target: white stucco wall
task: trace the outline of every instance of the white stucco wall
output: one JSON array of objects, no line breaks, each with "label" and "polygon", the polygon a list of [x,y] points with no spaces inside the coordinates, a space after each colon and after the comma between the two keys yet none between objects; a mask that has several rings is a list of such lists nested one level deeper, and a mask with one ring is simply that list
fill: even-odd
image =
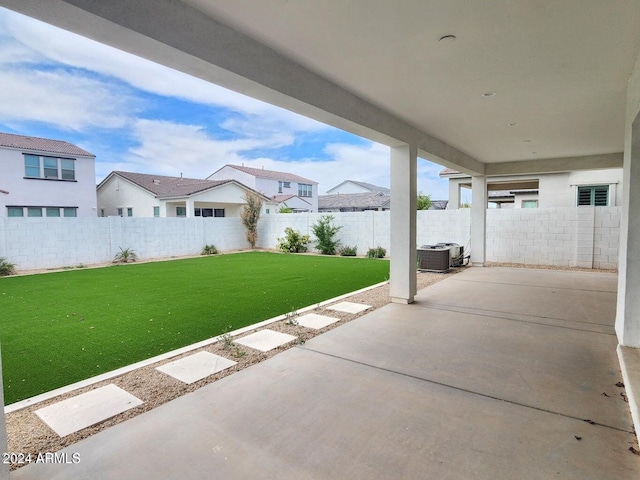
[{"label": "white stucco wall", "polygon": [[361,186],[349,181],[335,187],[329,190],[327,190],[326,194],[342,194],[363,193],[369,193],[369,190]]},{"label": "white stucco wall", "polygon": [[[298,195],[298,182],[290,181],[290,188],[284,188],[279,192],[277,179],[272,179],[257,177],[228,166],[226,166],[208,177],[209,180],[219,180],[234,179],[247,186],[261,193],[270,198],[280,194],[286,195],[287,194]],[[312,184],[312,197],[304,197],[311,205],[310,209],[316,213],[318,209],[318,184]]]},{"label": "white stucco wall", "polygon": [[[154,217],[154,206],[160,207],[160,217],[176,217],[176,207],[186,207],[186,201],[184,197],[172,199],[159,199],[149,192],[121,177],[114,175],[103,183],[98,190],[98,216],[104,211],[104,216],[116,216],[118,207],[123,209],[123,216],[127,216],[127,209],[132,208],[133,217]],[[225,209],[225,217],[239,217],[245,202],[244,197],[247,190],[234,183],[229,183],[218,187],[189,197],[189,201],[193,202],[193,208],[202,208]],[[264,214],[267,207],[266,203],[262,210]]]},{"label": "white stucco wall", "polygon": [[225,180],[234,179],[247,186],[248,187],[258,191],[260,191],[257,187],[256,181],[256,177],[245,172],[243,172],[227,165],[223,167],[205,179],[210,180]]},{"label": "white stucco wall", "polygon": [[[516,198],[515,208],[520,208],[520,200],[529,198],[538,200],[538,208],[552,208],[573,207],[577,206],[577,187],[581,185],[609,185],[609,206],[618,206],[622,204],[622,187],[623,169],[613,169],[591,170],[585,171],[563,172],[548,174],[496,177],[488,177],[488,183],[522,180],[538,180],[539,184],[538,191],[538,196],[527,197],[519,195]],[[449,182],[449,209],[458,208],[457,197],[460,184],[470,182],[470,178],[451,178]],[[463,197],[470,195],[468,190],[463,188],[459,202],[465,202],[469,200]]]},{"label": "white stucco wall", "polygon": [[49,154],[56,157],[75,158],[75,181],[35,179],[25,179],[24,153],[36,155],[47,155],[46,153],[21,149],[4,148],[0,149],[0,189],[10,192],[7,194],[0,193],[0,217],[7,217],[7,206],[62,207],[77,207],[77,216],[82,217],[96,216],[95,161],[93,157],[74,157],[69,155]]},{"label": "white stucco wall", "polygon": [[127,216],[127,208],[132,208],[133,217],[154,217],[154,206],[160,206],[160,201],[152,194],[144,190],[125,179],[118,176],[114,175],[103,183],[97,190],[98,212],[98,216],[103,216],[102,212],[104,209],[104,217],[117,216],[117,208],[123,208],[123,216]]}]

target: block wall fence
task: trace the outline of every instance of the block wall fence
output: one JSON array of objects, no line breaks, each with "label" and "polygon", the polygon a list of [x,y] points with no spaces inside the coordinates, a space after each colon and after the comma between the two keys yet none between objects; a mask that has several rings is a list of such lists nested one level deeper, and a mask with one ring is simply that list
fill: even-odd
[{"label": "block wall fence", "polygon": [[[0,218],[0,256],[15,264],[21,270],[52,268],[110,262],[121,247],[134,249],[141,259],[199,254],[205,244],[214,244],[221,251],[249,249],[240,218],[119,218],[5,218]],[[527,209],[488,209],[487,214],[487,261],[498,262],[613,269],[617,269],[620,222],[620,207],[577,207],[573,208]],[[366,254],[368,247],[383,246],[390,256],[390,212],[333,213],[335,224],[344,226],[337,235],[344,245],[357,246],[359,255]],[[468,249],[470,238],[470,209],[436,211],[419,211],[417,218],[417,245],[445,242],[458,243]],[[266,215],[260,218],[258,248],[273,249],[287,226],[312,236],[311,227],[324,214],[316,213]]]}]

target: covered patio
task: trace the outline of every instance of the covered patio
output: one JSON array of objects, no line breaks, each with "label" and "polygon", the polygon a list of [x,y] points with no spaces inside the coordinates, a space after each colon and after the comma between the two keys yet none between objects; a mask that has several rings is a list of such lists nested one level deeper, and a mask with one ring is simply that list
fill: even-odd
[{"label": "covered patio", "polygon": [[79,464],[34,464],[13,472],[11,478],[21,479],[226,478],[328,479],[333,478],[368,479],[406,478],[481,479],[545,478],[588,479],[632,479],[640,476],[640,458],[628,450],[637,445],[628,408],[615,351],[616,341],[614,329],[616,278],[615,274],[500,268],[470,269],[420,291],[413,305],[391,304],[299,346],[66,448],[62,453],[81,455]]},{"label": "covered patio", "polygon": [[[380,2],[357,1],[116,0],[104,2],[90,0],[0,0],[0,5],[389,146],[391,179],[391,297],[395,303],[315,341],[94,437],[77,446],[87,460],[76,466],[41,465],[20,470],[15,478],[56,478],[68,478],[129,477],[161,467],[161,477],[221,475],[232,479],[262,471],[265,478],[388,478],[390,472],[404,478],[547,478],[561,473],[565,478],[632,478],[638,474],[638,457],[626,451],[632,440],[626,403],[612,385],[621,380],[616,355],[618,345],[630,395],[640,339],[640,127],[640,1],[612,1]],[[486,248],[487,177],[624,167],[619,275],[483,270]],[[472,176],[471,271],[418,295],[416,291],[416,204],[418,156]],[[636,399],[629,395],[632,412],[637,412]]]}]

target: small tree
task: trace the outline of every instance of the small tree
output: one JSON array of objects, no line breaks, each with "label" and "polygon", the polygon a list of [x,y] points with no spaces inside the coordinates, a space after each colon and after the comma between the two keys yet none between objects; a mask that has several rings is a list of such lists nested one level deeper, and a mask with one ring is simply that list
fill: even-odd
[{"label": "small tree", "polygon": [[337,233],[343,226],[335,226],[333,223],[334,217],[330,215],[325,215],[318,220],[318,223],[314,224],[311,228],[317,239],[317,248],[322,254],[329,255],[334,255],[338,246],[339,246],[340,242],[334,238]]},{"label": "small tree", "polygon": [[243,197],[246,203],[241,214],[241,220],[246,229],[246,236],[247,240],[250,244],[252,249],[255,248],[258,238],[257,227],[261,212],[262,206],[262,200],[256,193],[248,193]]},{"label": "small tree", "polygon": [[417,210],[428,210],[432,205],[432,201],[430,195],[420,192],[417,197]]}]

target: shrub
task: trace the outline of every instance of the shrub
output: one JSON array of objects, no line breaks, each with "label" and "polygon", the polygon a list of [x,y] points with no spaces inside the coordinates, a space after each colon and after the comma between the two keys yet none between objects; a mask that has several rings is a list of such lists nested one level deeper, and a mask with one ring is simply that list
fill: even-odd
[{"label": "shrub", "polygon": [[202,250],[201,255],[214,255],[218,253],[218,251],[214,244],[208,245],[208,244],[204,246]]},{"label": "shrub", "polygon": [[257,227],[261,212],[262,206],[262,200],[256,193],[248,193],[243,197],[246,202],[241,213],[241,220],[246,229],[246,236],[247,240],[250,244],[252,249],[255,248],[258,238]]},{"label": "shrub", "polygon": [[283,206],[279,208],[279,213],[293,213],[293,209],[288,207]]},{"label": "shrub", "polygon": [[339,246],[340,242],[334,238],[337,233],[343,226],[335,226],[333,223],[334,217],[330,215],[325,215],[318,220],[318,222],[311,227],[313,232],[317,239],[317,248],[322,254],[329,255],[334,255],[338,246]]},{"label": "shrub", "polygon": [[342,246],[344,247],[340,248],[339,253],[342,256],[356,256],[357,254],[357,246]]},{"label": "shrub", "polygon": [[15,265],[9,262],[4,258],[0,256],[0,276],[6,276],[11,275],[15,273]]},{"label": "shrub", "polygon": [[309,235],[302,235],[288,226],[285,230],[285,237],[276,239],[278,240],[277,248],[282,251],[288,253],[302,253],[307,251],[307,246],[310,241]]},{"label": "shrub", "polygon": [[367,257],[370,258],[384,258],[386,255],[386,249],[380,246],[374,248],[370,248],[367,253]]},{"label": "shrub", "polygon": [[130,248],[122,249],[124,248],[120,247],[120,251],[114,257],[113,263],[126,263],[135,262],[138,257],[134,250]]}]

